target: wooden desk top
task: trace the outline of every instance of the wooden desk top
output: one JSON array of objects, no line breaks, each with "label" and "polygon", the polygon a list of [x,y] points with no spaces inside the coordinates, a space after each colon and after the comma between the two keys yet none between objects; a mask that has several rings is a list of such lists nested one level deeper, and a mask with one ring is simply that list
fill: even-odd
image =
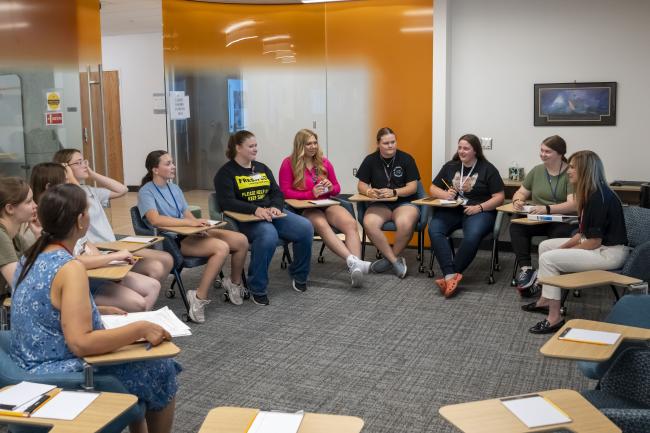
[{"label": "wooden desk top", "polygon": [[119,281],[123,279],[132,268],[133,268],[134,264],[125,264],[121,265],[111,265],[103,267],[87,270],[87,274],[89,278],[101,279],[106,280],[115,281]]},{"label": "wooden desk top", "polygon": [[170,232],[175,233],[186,236],[195,234],[209,230],[219,228],[225,226],[227,223],[223,221],[219,221],[217,224],[209,226],[192,227],[188,226],[168,227],[158,227],[158,230],[166,232]]},{"label": "wooden desk top", "polygon": [[[224,214],[234,219],[239,222],[250,222],[263,221],[263,219],[258,217],[253,214],[246,214],[237,212],[229,211],[224,211]],[[279,215],[272,218],[282,218],[288,216],[284,213]]]},{"label": "wooden desk top", "polygon": [[348,200],[354,202],[393,202],[397,201],[398,197],[382,198],[371,198],[367,196],[358,193],[349,197]]},{"label": "wooden desk top", "polygon": [[103,250],[116,251],[127,250],[132,253],[151,246],[164,240],[164,238],[160,236],[156,236],[154,241],[149,243],[127,242],[119,240],[112,242],[104,242],[95,244],[96,248]]},{"label": "wooden desk top", "polygon": [[551,222],[547,221],[531,220],[526,217],[522,217],[524,218],[515,218],[510,220],[511,223],[525,225],[533,225],[548,224]]},{"label": "wooden desk top", "polygon": [[608,271],[598,270],[594,270],[549,277],[538,277],[538,282],[542,284],[546,284],[568,289],[582,289],[607,285],[626,286],[641,282],[641,280]]},{"label": "wooden desk top", "polygon": [[441,207],[454,208],[460,206],[460,203],[457,202],[452,204],[441,204],[441,200],[436,198],[430,197],[427,197],[419,199],[410,202],[417,205],[422,205],[436,207]]},{"label": "wooden desk top", "polygon": [[[623,340],[636,340],[645,341],[650,340],[650,329],[639,328],[603,322],[579,319],[573,319],[568,322],[541,347],[540,351],[544,356],[556,358],[601,362],[610,359]],[[558,338],[566,328],[573,328],[620,333],[621,337],[614,345],[604,345],[562,340]]]},{"label": "wooden desk top", "polygon": [[501,399],[493,399],[446,406],[440,408],[439,412],[441,416],[465,433],[516,433],[550,431],[558,430],[563,427],[577,433],[618,433],[622,431],[576,391],[565,389],[559,389],[534,393],[546,397],[561,409],[571,418],[573,422],[529,429],[501,403]]},{"label": "wooden desk top", "polygon": [[107,354],[84,357],[84,359],[88,364],[97,365],[104,365],[128,362],[176,357],[180,353],[180,349],[172,342],[166,341],[159,345],[151,348],[150,350],[146,350],[146,343],[136,343],[125,346],[113,352]]},{"label": "wooden desk top", "polygon": [[[292,207],[296,209],[322,208],[331,206],[340,205],[338,201],[330,199],[334,203],[320,204],[315,204],[310,202],[310,200],[286,199],[285,198],[285,203]],[[317,200],[319,199],[314,199]]]},{"label": "wooden desk top", "polygon": [[[198,433],[246,433],[252,422],[259,411],[259,409],[231,407],[220,407],[210,410]],[[364,421],[357,417],[325,414],[306,413],[298,430],[298,433],[359,433],[364,425]]]},{"label": "wooden desk top", "polygon": [[43,418],[18,417],[4,416],[0,415],[0,424],[8,423],[30,425],[53,426],[49,433],[93,433],[98,431],[104,427],[135,404],[137,403],[137,397],[133,395],[117,393],[101,392],[99,396],[74,420],[58,420]]},{"label": "wooden desk top", "polygon": [[508,203],[500,206],[495,209],[498,211],[514,214],[517,213],[526,213],[524,212],[515,210],[514,207],[513,203]]}]

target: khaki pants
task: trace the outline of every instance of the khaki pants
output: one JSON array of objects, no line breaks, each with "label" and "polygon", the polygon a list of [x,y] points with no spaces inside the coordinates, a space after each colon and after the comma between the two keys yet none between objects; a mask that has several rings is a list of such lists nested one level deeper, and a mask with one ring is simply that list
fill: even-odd
[{"label": "khaki pants", "polygon": [[[568,238],[556,238],[543,241],[539,246],[539,277],[548,277],[562,274],[594,270],[609,270],[621,268],[630,251],[629,247],[623,245],[609,246],[602,246],[593,250],[578,249],[574,248],[568,249],[558,249],[561,245],[568,241]],[[555,286],[543,285],[542,296],[547,299],[561,300],[561,289]]]}]

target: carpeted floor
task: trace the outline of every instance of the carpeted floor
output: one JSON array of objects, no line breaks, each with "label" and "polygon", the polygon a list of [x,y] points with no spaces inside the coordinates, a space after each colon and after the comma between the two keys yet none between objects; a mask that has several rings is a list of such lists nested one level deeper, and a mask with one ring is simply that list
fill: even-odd
[{"label": "carpeted floor", "polygon": [[[309,291],[301,294],[292,290],[287,272],[281,269],[279,251],[271,266],[270,307],[260,307],[247,300],[242,307],[223,302],[221,290],[212,292],[213,301],[206,310],[207,323],[192,326],[193,336],[175,339],[182,351],[178,359],[184,368],[180,381],[174,433],[196,433],[210,408],[227,405],[354,415],[365,419],[364,433],[450,432],[455,430],[437,414],[441,405],[556,388],[587,389],[595,385],[582,377],[574,362],[543,358],[538,350],[548,337],[531,335],[525,330],[544,316],[521,312],[517,292],[509,286],[512,254],[502,254],[501,272],[496,273],[497,284],[486,285],[489,253],[481,250],[462,282],[463,289],[454,299],[445,300],[434,287],[433,280],[417,272],[415,250],[407,251],[409,273],[405,281],[391,275],[370,275],[363,289],[351,289],[344,263],[327,251],[325,264],[317,264],[315,247]],[[613,299],[609,289],[603,288],[583,292],[581,299],[569,297],[569,316],[601,320],[611,307]],[[201,268],[182,272],[187,288],[195,287]],[[161,296],[158,306],[169,305],[179,314],[184,311],[179,297],[169,300]]]}]

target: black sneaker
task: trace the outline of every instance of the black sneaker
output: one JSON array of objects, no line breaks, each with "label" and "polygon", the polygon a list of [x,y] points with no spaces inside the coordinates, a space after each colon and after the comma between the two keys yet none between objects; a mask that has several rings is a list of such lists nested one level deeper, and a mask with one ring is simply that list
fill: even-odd
[{"label": "black sneaker", "polygon": [[523,266],[520,271],[516,278],[516,287],[519,289],[524,289],[528,288],[533,285],[536,279],[537,274],[537,270],[529,266]]},{"label": "black sneaker", "polygon": [[270,304],[269,299],[267,295],[261,295],[251,294],[253,302],[258,305],[267,306]]},{"label": "black sneaker", "polygon": [[521,297],[526,298],[531,298],[535,297],[541,292],[542,288],[541,284],[536,283],[531,285],[528,288],[522,289],[517,288],[518,291]]},{"label": "black sneaker", "polygon": [[299,282],[294,279],[292,281],[292,285],[293,289],[299,292],[305,292],[307,289],[307,283],[305,282]]}]

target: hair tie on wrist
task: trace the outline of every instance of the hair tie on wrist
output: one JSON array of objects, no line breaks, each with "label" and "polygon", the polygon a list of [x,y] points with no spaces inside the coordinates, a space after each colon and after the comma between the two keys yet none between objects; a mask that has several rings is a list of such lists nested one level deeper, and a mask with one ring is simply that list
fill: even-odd
[{"label": "hair tie on wrist", "polygon": [[485,212],[484,211],[482,204],[479,204],[479,206],[481,210],[481,212]]}]

